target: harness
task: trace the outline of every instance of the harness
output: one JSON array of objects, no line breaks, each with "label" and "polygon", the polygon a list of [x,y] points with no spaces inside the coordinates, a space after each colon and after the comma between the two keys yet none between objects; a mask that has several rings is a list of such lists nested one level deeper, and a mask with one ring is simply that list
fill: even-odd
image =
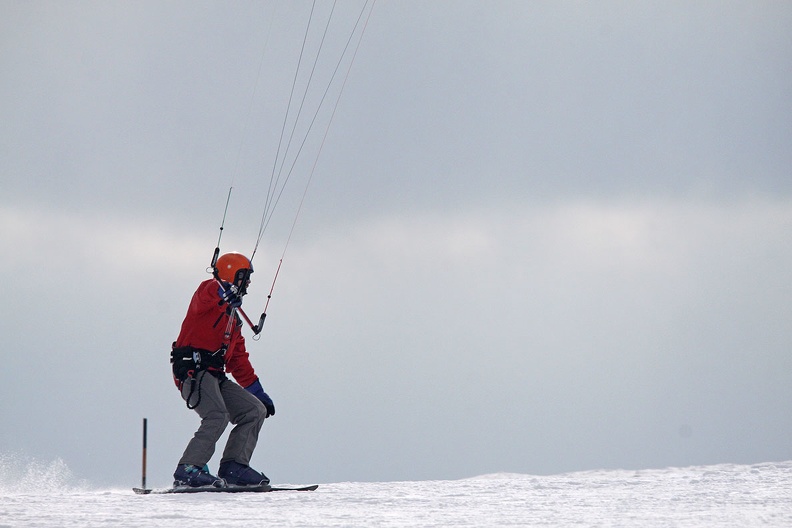
[{"label": "harness", "polygon": [[[224,369],[226,348],[222,347],[215,352],[190,346],[176,347],[175,341],[172,346],[171,361],[174,378],[179,381],[179,389],[181,391],[186,380],[190,378],[190,391],[186,399],[187,409],[194,409],[201,403],[201,384],[203,376],[198,379],[198,374],[204,370],[221,380],[225,379]],[[197,400],[193,406],[190,401],[197,391]]]}]

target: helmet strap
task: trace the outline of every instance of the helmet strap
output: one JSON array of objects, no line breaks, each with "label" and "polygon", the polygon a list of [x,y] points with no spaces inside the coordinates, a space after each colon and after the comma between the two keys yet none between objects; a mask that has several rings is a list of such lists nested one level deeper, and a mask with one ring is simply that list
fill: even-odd
[{"label": "helmet strap", "polygon": [[250,278],[251,270],[247,268],[242,268],[237,271],[235,275],[233,284],[238,290],[238,294],[241,296],[246,294],[247,284]]}]

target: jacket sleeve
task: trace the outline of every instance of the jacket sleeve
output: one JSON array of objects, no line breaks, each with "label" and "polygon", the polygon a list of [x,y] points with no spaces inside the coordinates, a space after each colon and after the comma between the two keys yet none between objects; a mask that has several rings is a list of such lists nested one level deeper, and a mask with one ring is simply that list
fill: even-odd
[{"label": "jacket sleeve", "polygon": [[218,291],[219,287],[215,281],[211,279],[203,282],[196,291],[191,307],[197,311],[210,311],[220,313],[224,311],[225,309],[220,302],[220,297]]},{"label": "jacket sleeve", "polygon": [[246,349],[244,337],[239,333],[233,345],[233,351],[226,363],[226,369],[242,387],[247,387],[254,383],[258,378],[250,362],[248,353]]}]

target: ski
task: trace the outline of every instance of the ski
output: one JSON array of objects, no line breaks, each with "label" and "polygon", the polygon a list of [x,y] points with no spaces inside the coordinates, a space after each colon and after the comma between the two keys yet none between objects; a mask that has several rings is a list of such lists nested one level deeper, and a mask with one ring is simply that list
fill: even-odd
[{"label": "ski", "polygon": [[317,490],[319,485],[315,484],[311,485],[299,487],[272,487],[269,491],[313,491]]},{"label": "ski", "polygon": [[237,493],[248,492],[259,493],[279,491],[313,491],[317,489],[319,485],[313,485],[297,487],[283,487],[257,486],[238,486],[230,485],[223,487],[204,486],[196,487],[155,488],[154,489],[142,488],[133,488],[134,493],[141,495],[156,494],[203,493],[201,492],[228,493]]},{"label": "ski", "polygon": [[268,486],[231,486],[217,487],[211,486],[185,487],[162,488],[158,489],[132,488],[136,494],[167,494],[190,493],[215,492],[224,493],[257,492],[268,492],[271,488]]}]

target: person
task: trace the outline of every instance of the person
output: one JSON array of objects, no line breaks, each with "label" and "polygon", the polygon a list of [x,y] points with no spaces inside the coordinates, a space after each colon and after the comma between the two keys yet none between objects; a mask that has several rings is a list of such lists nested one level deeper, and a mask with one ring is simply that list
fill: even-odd
[{"label": "person", "polygon": [[[251,468],[249,464],[264,420],[275,414],[274,403],[263,389],[260,380],[250,362],[241,331],[242,323],[237,313],[249,285],[253,268],[250,260],[240,253],[233,252],[222,255],[217,260],[213,278],[203,281],[194,293],[177,339],[172,346],[171,360],[175,382],[188,408],[194,410],[201,418],[200,426],[186,447],[174,473],[174,486],[207,486],[224,487],[228,485],[255,486],[267,486],[270,480],[262,473]],[[209,472],[207,464],[215,452],[216,444],[229,423],[235,424],[228,437],[216,477]],[[237,384],[230,380],[225,374],[230,372]]]}]

